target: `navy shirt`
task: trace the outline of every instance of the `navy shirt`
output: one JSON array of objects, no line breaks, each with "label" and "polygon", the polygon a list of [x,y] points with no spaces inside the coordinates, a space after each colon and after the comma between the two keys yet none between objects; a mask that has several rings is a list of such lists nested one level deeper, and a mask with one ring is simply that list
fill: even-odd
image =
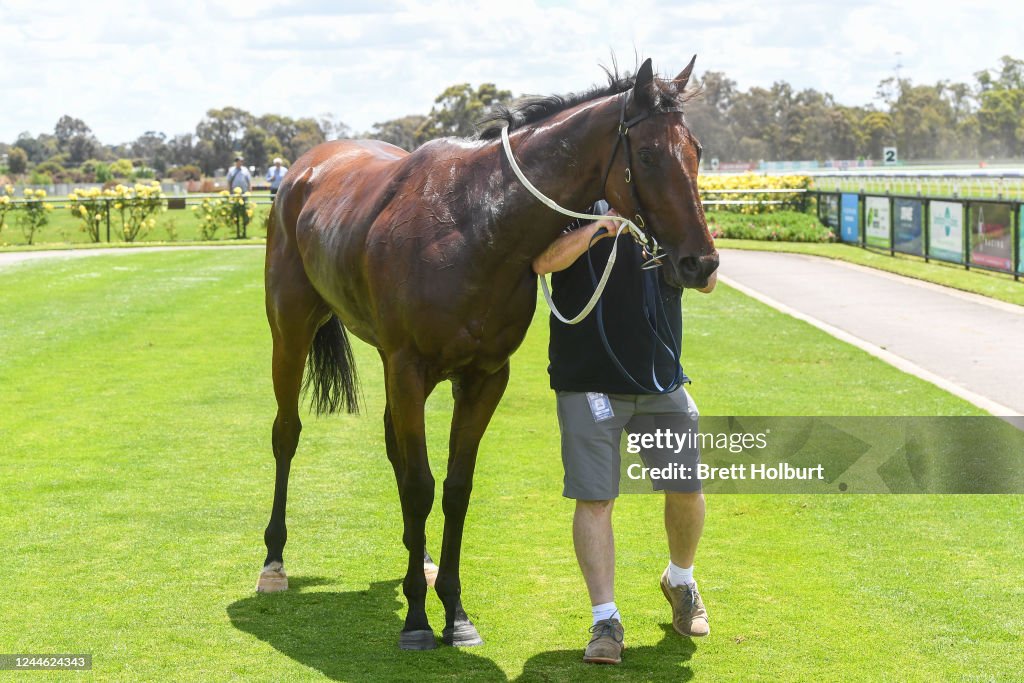
[{"label": "navy shirt", "polygon": [[[681,290],[664,283],[662,269],[642,270],[643,251],[625,231],[618,239],[618,256],[601,299],[601,316],[610,347],[628,373],[648,391],[642,391],[626,378],[608,355],[599,335],[597,307],[579,324],[568,325],[550,316],[549,364],[550,384],[553,390],[629,394],[652,393],[657,389],[654,379],[662,387],[668,387],[675,379],[681,350],[682,329]],[[552,274],[552,297],[559,312],[570,318],[578,314],[594,292],[594,281],[588,263],[588,254],[593,264],[594,276],[599,279],[610,255],[614,239],[606,237],[597,242],[568,268]],[[604,213],[607,209],[602,201],[588,213]],[[655,338],[655,326],[662,341]]]}]

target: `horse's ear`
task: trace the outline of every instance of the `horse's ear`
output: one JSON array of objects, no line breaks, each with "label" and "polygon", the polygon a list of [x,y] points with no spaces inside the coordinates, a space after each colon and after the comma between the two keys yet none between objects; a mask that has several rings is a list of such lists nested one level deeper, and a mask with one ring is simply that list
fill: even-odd
[{"label": "horse's ear", "polygon": [[692,73],[693,68],[695,64],[696,55],[694,55],[688,65],[683,70],[674,80],[677,86],[677,89],[680,93],[684,91],[687,84]]},{"label": "horse's ear", "polygon": [[634,81],[633,92],[633,100],[639,107],[648,109],[654,106],[655,102],[655,93],[652,61],[649,57],[643,63],[638,70]]}]

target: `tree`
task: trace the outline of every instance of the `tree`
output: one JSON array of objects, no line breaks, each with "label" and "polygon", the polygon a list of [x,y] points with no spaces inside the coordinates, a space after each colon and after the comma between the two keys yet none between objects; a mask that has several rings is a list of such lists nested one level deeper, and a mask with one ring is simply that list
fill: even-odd
[{"label": "tree", "polygon": [[8,169],[11,174],[23,174],[27,171],[28,161],[28,156],[23,148],[15,146],[10,148],[8,155]]},{"label": "tree", "polygon": [[167,145],[167,141],[165,133],[154,131],[147,131],[137,138],[131,145],[131,156],[141,160],[145,166],[155,169],[158,173],[164,173],[169,165],[171,153]]},{"label": "tree", "polygon": [[216,168],[225,168],[230,165],[235,154],[240,148],[242,139],[247,128],[256,121],[248,111],[233,107],[208,110],[204,119],[197,125],[196,134],[202,154],[198,160],[205,173],[211,175]]},{"label": "tree", "polygon": [[411,152],[418,146],[416,139],[417,132],[427,120],[427,116],[417,115],[410,115],[404,117],[374,124],[372,130],[363,134],[363,137],[385,141]]},{"label": "tree", "polygon": [[450,86],[435,99],[435,104],[426,120],[417,132],[416,137],[418,144],[437,137],[450,136],[470,137],[475,133],[474,123],[479,120],[487,109],[494,104],[509,102],[512,98],[511,91],[498,89],[493,83],[482,83],[475,92],[470,84],[464,83]]},{"label": "tree", "polygon": [[286,145],[286,156],[293,160],[297,159],[315,146],[327,140],[318,122],[311,118],[301,118],[294,122],[296,132]]}]

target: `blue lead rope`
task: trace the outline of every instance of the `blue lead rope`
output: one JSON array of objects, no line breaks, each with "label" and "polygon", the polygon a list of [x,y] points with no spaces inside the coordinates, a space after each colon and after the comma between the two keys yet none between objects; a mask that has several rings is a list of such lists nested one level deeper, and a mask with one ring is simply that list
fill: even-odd
[{"label": "blue lead rope", "polygon": [[[677,345],[671,326],[667,324],[667,316],[657,282],[657,272],[642,272],[643,311],[645,320],[655,342],[652,346],[651,363],[651,377],[654,388],[645,386],[635,379],[626,369],[611,348],[604,325],[602,299],[598,300],[595,310],[597,326],[600,338],[608,356],[623,377],[642,394],[668,394],[678,389],[686,380],[681,364],[680,354],[676,351]],[[673,362],[675,370],[671,383],[667,387],[663,387],[657,378],[656,361],[659,346],[668,353]],[[597,286],[598,279],[592,261],[590,249],[596,240],[609,231],[602,227],[593,236],[588,246],[587,261],[593,286]],[[666,322],[668,341],[664,338],[658,328],[659,314]],[[652,295],[656,302],[656,306],[649,306]]]}]

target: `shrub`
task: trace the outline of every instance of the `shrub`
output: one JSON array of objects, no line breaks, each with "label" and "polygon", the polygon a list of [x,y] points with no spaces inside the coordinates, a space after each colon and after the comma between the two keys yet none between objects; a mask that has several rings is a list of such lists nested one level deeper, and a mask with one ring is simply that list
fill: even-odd
[{"label": "shrub", "polygon": [[113,190],[113,210],[118,212],[120,218],[122,237],[127,242],[132,242],[149,232],[155,225],[155,219],[151,217],[159,211],[166,211],[166,206],[160,185],[156,181],[145,184],[136,184],[131,187],[124,185],[117,185]]},{"label": "shrub", "polygon": [[222,229],[229,231],[234,227],[237,237],[245,236],[245,230],[253,215],[253,208],[249,203],[249,193],[242,193],[239,187],[233,194],[226,191],[221,191],[218,196],[204,198],[200,204],[193,207],[194,211],[198,212],[202,240],[213,240],[218,232]]},{"label": "shrub", "polygon": [[12,202],[12,196],[14,192],[13,186],[8,184],[3,188],[3,192],[0,195],[0,231],[2,231],[5,225],[6,215],[14,206]]},{"label": "shrub", "polygon": [[707,214],[708,227],[714,238],[747,239],[775,241],[810,242],[835,242],[835,235],[833,231],[820,223],[815,215],[792,211],[778,211],[767,214],[746,215],[727,211],[715,211]]},{"label": "shrub", "polygon": [[202,175],[201,169],[195,165],[184,165],[171,168],[168,172],[169,176],[176,182],[184,182],[189,180],[193,180],[197,181],[201,179]]},{"label": "shrub", "polygon": [[48,215],[52,208],[50,204],[44,202],[47,195],[46,191],[41,189],[35,190],[27,187],[23,192],[25,202],[22,206],[22,212],[19,218],[19,223],[23,233],[29,245],[33,244],[35,234],[48,222]]},{"label": "shrub", "polygon": [[737,190],[756,190],[760,189],[781,190],[793,189],[798,190],[811,188],[811,180],[810,176],[794,175],[760,175],[751,173],[736,175],[709,175],[701,176],[698,183],[703,201],[756,202],[785,202],[781,204],[753,203],[709,205],[706,209],[716,211],[726,211],[745,214],[756,214],[790,210],[797,206],[804,207],[806,193],[787,193],[779,192],[746,194],[731,192]]},{"label": "shrub", "polygon": [[134,171],[134,166],[130,160],[121,158],[109,165],[109,170],[112,176],[116,178],[127,178],[131,177]]},{"label": "shrub", "polygon": [[82,221],[81,230],[87,232],[92,242],[99,242],[102,227],[109,221],[112,199],[117,195],[112,190],[93,189],[72,191],[69,195],[70,208],[71,214]]}]

